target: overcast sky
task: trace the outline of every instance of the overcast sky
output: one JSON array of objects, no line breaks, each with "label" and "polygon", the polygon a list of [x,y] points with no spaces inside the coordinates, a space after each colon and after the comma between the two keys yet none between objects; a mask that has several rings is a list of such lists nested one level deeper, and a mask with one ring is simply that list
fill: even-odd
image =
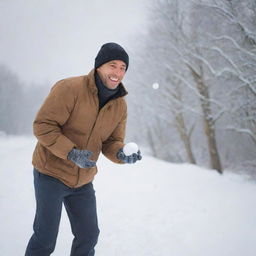
[{"label": "overcast sky", "polygon": [[17,73],[21,80],[29,84],[34,82],[42,84],[55,82],[60,79],[70,76],[88,73],[93,67],[95,57],[101,45],[107,42],[113,41],[121,44],[129,51],[135,36],[140,34],[145,28],[145,0],[53,0],[45,0],[41,1],[33,0],[0,0],[0,27],[1,31],[0,36],[0,63],[5,64],[12,70]]}]

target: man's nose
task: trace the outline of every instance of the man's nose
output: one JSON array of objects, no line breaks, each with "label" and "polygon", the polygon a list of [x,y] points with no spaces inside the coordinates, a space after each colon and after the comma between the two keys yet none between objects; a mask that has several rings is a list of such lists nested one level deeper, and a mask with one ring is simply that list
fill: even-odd
[{"label": "man's nose", "polygon": [[122,71],[123,73],[122,69],[117,69],[119,68],[115,69],[115,75],[119,76],[122,75]]}]

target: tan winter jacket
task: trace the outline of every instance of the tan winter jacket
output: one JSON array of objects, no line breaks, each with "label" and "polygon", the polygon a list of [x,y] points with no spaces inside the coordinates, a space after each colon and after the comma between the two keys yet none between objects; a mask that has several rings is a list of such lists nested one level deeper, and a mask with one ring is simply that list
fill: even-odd
[{"label": "tan winter jacket", "polygon": [[[91,160],[97,161],[101,151],[107,157],[115,163],[121,163],[116,157],[117,151],[124,146],[124,142],[127,113],[127,108],[125,100],[123,96],[109,101],[104,107],[99,110],[99,103],[94,75],[94,69],[88,75],[64,79],[56,83],[37,114],[33,126],[34,133],[38,140],[33,155],[32,163],[38,171],[57,178],[70,187],[79,187],[92,181],[97,171],[97,167],[89,168],[80,168],[71,161],[67,159],[67,155],[73,147],[89,150],[93,152]],[[122,84],[120,84],[123,88],[124,94],[127,94]]]}]

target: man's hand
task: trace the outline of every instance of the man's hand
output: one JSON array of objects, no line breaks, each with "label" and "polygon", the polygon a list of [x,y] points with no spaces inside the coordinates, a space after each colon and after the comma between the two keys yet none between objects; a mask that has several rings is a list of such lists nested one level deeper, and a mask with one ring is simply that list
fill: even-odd
[{"label": "man's hand", "polygon": [[123,162],[123,163],[127,163],[132,164],[136,162],[137,160],[141,160],[142,158],[140,150],[139,149],[137,153],[133,153],[132,155],[128,156],[127,157],[123,151],[123,149],[120,149],[117,154],[117,158]]},{"label": "man's hand", "polygon": [[91,151],[85,150],[72,149],[68,154],[68,156],[67,158],[73,162],[78,166],[81,168],[89,168],[94,166],[97,164],[93,161],[88,159],[93,153]]}]

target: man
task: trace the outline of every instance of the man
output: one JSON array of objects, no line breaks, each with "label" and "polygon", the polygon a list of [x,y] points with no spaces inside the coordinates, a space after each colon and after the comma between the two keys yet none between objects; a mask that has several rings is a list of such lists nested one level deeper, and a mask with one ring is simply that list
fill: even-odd
[{"label": "man", "polygon": [[134,163],[142,158],[139,151],[130,156],[126,156],[123,151],[127,113],[127,108],[124,96],[128,93],[121,82],[128,68],[129,58],[125,50],[119,45],[115,43],[107,43],[102,46],[95,59],[94,69],[86,76],[73,77],[59,81],[54,86],[38,112],[33,125],[34,133],[38,140],[33,156],[35,194],[36,198],[36,211],[33,228],[34,232],[28,244],[25,256],[47,256],[54,252],[63,202],[69,218],[74,239],[72,245],[71,256],[94,255],[94,248],[97,242],[99,232],[97,218],[95,193],[92,182],[97,171],[96,162],[101,152],[115,163]]}]

